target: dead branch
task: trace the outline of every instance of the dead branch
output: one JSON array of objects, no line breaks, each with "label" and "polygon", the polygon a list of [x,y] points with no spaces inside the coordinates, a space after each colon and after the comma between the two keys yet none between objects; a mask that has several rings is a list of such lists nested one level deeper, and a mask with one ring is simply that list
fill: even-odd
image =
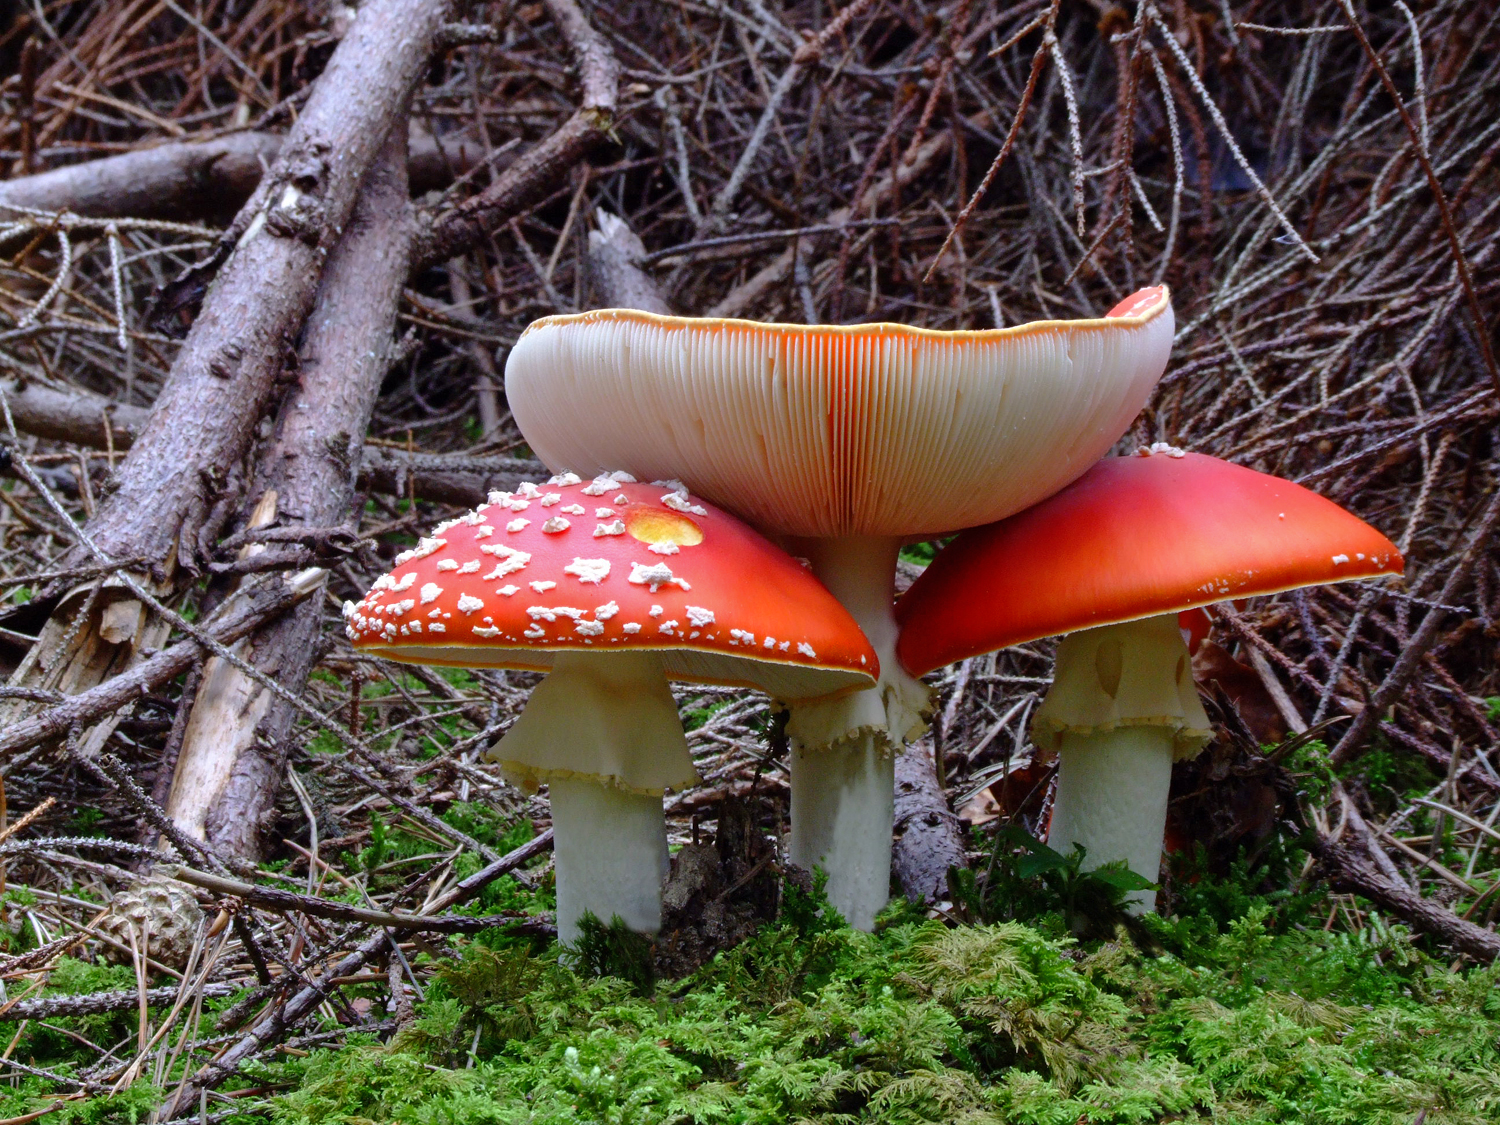
[{"label": "dead branch", "polygon": [[[359,488],[400,496],[411,494],[426,500],[471,507],[481,503],[489,490],[513,488],[522,479],[534,478],[545,470],[539,462],[516,458],[411,453],[385,445],[364,445],[357,480]],[[5,394],[20,432],[99,450],[113,449],[121,453],[130,448],[149,414],[149,409],[123,403],[77,388],[58,390],[33,381],[23,383],[0,381],[0,392]]]},{"label": "dead branch", "polygon": [[[243,132],[204,140],[169,143],[0,182],[0,211],[8,205],[101,218],[160,218],[182,222],[229,217],[252,196],[266,170],[279,156],[285,138],[275,133]],[[480,160],[483,150],[473,138],[462,134],[437,138],[418,130],[412,139],[407,171],[413,193],[420,194],[446,186],[454,176],[468,173]]]},{"label": "dead branch", "polygon": [[597,215],[598,228],[589,234],[589,259],[591,274],[599,304],[603,307],[626,308],[668,315],[673,312],[655,282],[640,266],[646,248],[624,219],[600,209]]},{"label": "dead branch", "polygon": [[[139,990],[134,989],[48,997],[21,1001],[0,1009],[0,1020],[12,1022],[36,1019],[51,1019],[134,1010],[144,1003],[147,1007],[156,1008],[171,1006],[180,1000],[181,990],[177,985]],[[231,995],[241,988],[235,983],[215,983],[203,984],[201,994],[205,999]]]},{"label": "dead branch", "polygon": [[1321,874],[1336,891],[1361,895],[1453,948],[1487,963],[1500,959],[1500,935],[1459,917],[1450,910],[1412,890],[1408,885],[1385,874],[1367,857],[1368,851],[1348,841],[1320,839],[1316,846]]},{"label": "dead branch", "polygon": [[[1366,747],[1365,742],[1379,720],[1404,691],[1438,637],[1439,630],[1447,615],[1442,608],[1433,608],[1425,616],[1421,626],[1405,645],[1368,704],[1364,706],[1330,754],[1330,761],[1336,765],[1344,764]],[[1460,556],[1451,562],[1443,587],[1436,600],[1439,606],[1452,604],[1469,576],[1470,570],[1483,555],[1500,519],[1500,489],[1491,498],[1481,519]]]},{"label": "dead branch", "polygon": [[412,493],[421,498],[460,507],[473,507],[483,502],[489,490],[513,489],[523,479],[536,479],[547,474],[540,462],[517,458],[452,455],[412,454],[386,446],[366,445],[358,486],[399,497]]},{"label": "dead branch", "polygon": [[[895,169],[876,180],[865,194],[848,207],[838,208],[828,214],[823,224],[837,229],[853,219],[868,214],[872,208],[890,202],[903,187],[915,181],[930,169],[936,160],[949,150],[953,138],[951,133],[943,132],[932,137],[898,163]],[[715,304],[704,315],[729,318],[746,315],[771,290],[786,280],[799,257],[815,252],[814,239],[797,239],[769,263]],[[988,121],[988,113],[981,113],[973,122],[981,127]]]},{"label": "dead branch", "polygon": [[552,135],[516,159],[488,188],[446,213],[427,221],[427,227],[418,237],[412,261],[413,271],[420,271],[464,253],[498,227],[549,195],[584,157],[613,134],[617,106],[619,66],[608,43],[589,24],[574,0],[544,0],[548,13],[567,42],[578,69],[581,96],[579,108]]},{"label": "dead branch", "polygon": [[948,872],[951,867],[965,868],[967,861],[960,824],[936,778],[932,738],[925,737],[903,748],[896,760],[894,822],[896,837],[892,863],[894,873],[906,897],[913,902],[935,902],[948,898]]},{"label": "dead branch", "polygon": [[234,896],[252,904],[283,912],[295,911],[315,917],[380,926],[392,930],[438,933],[473,933],[527,922],[529,916],[515,913],[488,916],[448,915],[401,915],[383,911],[365,909],[338,902],[226,878],[180,866],[171,866],[160,870],[168,876],[220,894]]},{"label": "dead branch", "polygon": [[[73,728],[93,722],[156,689],[187,670],[203,651],[197,640],[191,638],[178,643],[89,690],[73,695],[29,718],[16,721],[0,732],[0,755],[7,759],[5,769],[13,768],[17,752],[64,736]],[[205,633],[221,644],[233,644],[269,620],[287,611],[321,586],[315,582],[290,580],[277,576],[256,584],[245,600],[245,607],[225,622],[210,623]]]}]

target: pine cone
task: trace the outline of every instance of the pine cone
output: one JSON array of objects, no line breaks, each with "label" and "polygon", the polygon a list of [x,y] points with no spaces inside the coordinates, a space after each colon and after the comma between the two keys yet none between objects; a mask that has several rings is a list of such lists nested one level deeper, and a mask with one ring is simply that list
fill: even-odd
[{"label": "pine cone", "polygon": [[203,913],[190,889],[175,880],[153,877],[124,889],[115,895],[108,915],[98,923],[97,929],[117,940],[123,948],[105,945],[102,951],[105,958],[116,963],[129,963],[132,929],[136,947],[162,964],[177,968],[185,966],[202,923]]}]

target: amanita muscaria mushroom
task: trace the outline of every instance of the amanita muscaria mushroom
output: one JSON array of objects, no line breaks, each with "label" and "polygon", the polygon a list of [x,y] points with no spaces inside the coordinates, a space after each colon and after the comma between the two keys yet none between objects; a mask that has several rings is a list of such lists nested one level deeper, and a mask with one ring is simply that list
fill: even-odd
[{"label": "amanita muscaria mushroom", "polygon": [[1136,456],[1105,459],[1063,491],[1008,520],[965,532],[944,548],[896,607],[902,630],[897,652],[907,671],[918,675],[962,658],[1061,633],[1053,686],[1033,719],[1033,742],[1060,751],[1060,772],[1048,840],[1063,850],[1082,843],[1090,866],[1123,859],[1134,872],[1154,882],[1158,873],[1172,761],[1197,754],[1212,735],[1200,704],[1177,614],[1196,606],[1315,585],[1401,574],[1402,558],[1387,537],[1342,508],[1299,485],[1219,460],[1158,444]]},{"label": "amanita muscaria mushroom", "polygon": [[842,327],[671,317],[619,309],[545,318],[532,324],[511,351],[506,372],[508,402],[531,447],[549,467],[592,471],[616,465],[643,477],[674,477],[812,560],[814,572],[853,614],[883,659],[877,688],[813,707],[793,706],[788,727],[793,742],[791,859],[829,871],[829,899],[854,925],[868,929],[889,892],[894,747],[921,732],[929,692],[890,660],[897,633],[892,611],[895,564],[901,544],[1000,519],[1043,499],[1085,471],[1124,432],[1164,370],[1174,330],[1169,294],[1157,287],[1131,297],[1102,319],[1039,322],[1001,330],[942,332],[884,323]]},{"label": "amanita muscaria mushroom", "polygon": [[402,556],[359,604],[346,604],[347,631],[357,648],[408,663],[549,670],[520,717],[491,752],[512,780],[527,786],[548,783],[554,824],[559,934],[566,943],[575,939],[585,910],[607,921],[616,914],[637,931],[652,932],[660,925],[660,896],[667,855],[661,794],[698,780],[667,679],[754,687],[781,698],[806,699],[862,688],[875,680],[879,660],[849,615],[802,566],[751,529],[674,485],[646,485],[618,472],[586,482],[571,473],[490,496],[490,503],[443,525]]}]

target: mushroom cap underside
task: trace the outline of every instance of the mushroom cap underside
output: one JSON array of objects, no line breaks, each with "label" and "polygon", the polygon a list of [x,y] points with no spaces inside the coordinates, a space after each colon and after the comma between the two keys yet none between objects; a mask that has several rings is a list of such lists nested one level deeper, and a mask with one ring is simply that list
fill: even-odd
[{"label": "mushroom cap underside", "polygon": [[1073,321],[1046,321],[989,331],[940,332],[898,325],[810,326],[662,316],[630,310],[602,310],[533,322],[512,350],[506,366],[507,399],[528,442],[546,465],[591,472],[618,467],[645,478],[670,476],[767,532],[796,536],[922,536],[984,524],[1029,506],[1076,478],[1112,446],[1141,408],[1164,370],[1174,333],[1170,296],[1162,286],[1129,298],[1107,317]]},{"label": "mushroom cap underside", "polygon": [[782,700],[813,699],[871,685],[878,672],[878,658],[849,614],[803,566],[740,521],[691,497],[676,481],[649,485],[603,475],[590,482],[566,473],[541,486],[525,483],[514,493],[497,492],[472,513],[438,526],[379,580],[359,604],[346,603],[347,633],[358,648],[406,663],[547,670],[556,652],[655,651],[669,678],[759,688]]},{"label": "mushroom cap underside", "polygon": [[1320,584],[1401,574],[1402,559],[1394,544],[1377,530],[1330,501],[1294,483],[1204,455],[1155,446],[1147,455],[1104,459],[1063,491],[1011,518],[961,534],[944,549],[896,605],[902,629],[897,651],[904,668],[917,675],[960,659],[1042,637],[1178,611],[1226,600]]}]

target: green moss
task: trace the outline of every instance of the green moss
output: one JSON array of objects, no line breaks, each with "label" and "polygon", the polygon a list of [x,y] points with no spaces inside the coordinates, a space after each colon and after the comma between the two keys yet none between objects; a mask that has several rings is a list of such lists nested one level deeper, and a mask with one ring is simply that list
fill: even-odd
[{"label": "green moss", "polygon": [[1347,775],[1364,783],[1380,811],[1388,811],[1403,803],[1406,798],[1423,795],[1443,777],[1421,756],[1405,752],[1386,745],[1382,736],[1375,747],[1355,760],[1345,771]]},{"label": "green moss", "polygon": [[1090,950],[1017,922],[959,928],[908,920],[870,936],[809,919],[765,928],[676,986],[662,984],[649,996],[620,977],[583,975],[558,962],[556,953],[471,946],[431,984],[418,1021],[389,1044],[318,1052],[297,1067],[298,1089],[274,1099],[269,1115],[279,1125],[619,1122],[623,1123],[948,1122],[1060,1125],[1182,1121],[1237,1123],[1348,1122],[1407,1125],[1424,1109],[1431,1125],[1476,1125],[1500,1114],[1500,969],[1451,974],[1393,926],[1372,937],[1272,928],[1275,910],[1261,902],[1230,924],[1201,929],[1191,957],[1144,951],[1123,934]]}]

